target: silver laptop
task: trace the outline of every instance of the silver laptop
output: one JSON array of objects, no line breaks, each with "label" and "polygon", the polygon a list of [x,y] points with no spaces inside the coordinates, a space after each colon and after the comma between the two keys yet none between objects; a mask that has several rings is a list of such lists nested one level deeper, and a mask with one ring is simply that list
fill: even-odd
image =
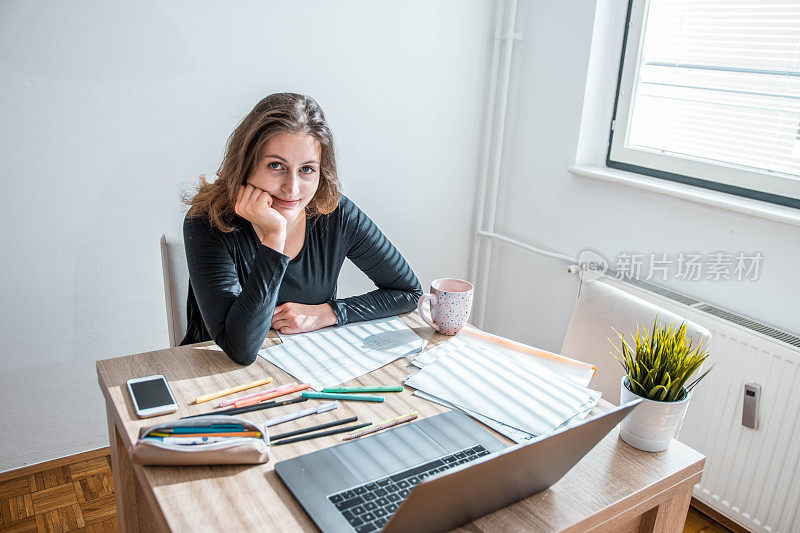
[{"label": "silver laptop", "polygon": [[534,441],[509,447],[467,416],[457,411],[451,411],[366,437],[276,463],[275,470],[321,530],[327,532],[413,531],[417,532],[449,530],[550,487],[565,474],[642,401],[636,400],[589,420]]}]

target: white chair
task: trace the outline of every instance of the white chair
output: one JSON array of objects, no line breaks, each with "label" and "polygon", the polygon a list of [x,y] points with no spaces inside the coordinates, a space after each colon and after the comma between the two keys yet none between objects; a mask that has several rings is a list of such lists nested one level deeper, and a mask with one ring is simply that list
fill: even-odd
[{"label": "white chair", "polygon": [[630,339],[628,333],[635,330],[638,324],[650,332],[657,315],[659,325],[674,323],[677,327],[683,322],[687,322],[686,332],[695,348],[700,341],[705,349],[709,347],[711,333],[701,326],[600,280],[582,283],[580,294],[572,315],[562,347],[561,353],[566,356],[593,364],[597,367],[597,371],[589,387],[602,392],[603,398],[619,405],[620,393],[620,381],[625,371],[613,354],[616,352],[609,341],[620,347],[618,338],[612,327]]},{"label": "white chair", "polygon": [[187,326],[186,306],[188,291],[188,269],[183,242],[168,242],[166,236],[162,235],[160,239],[161,256],[169,337],[171,347],[177,346],[185,335]]}]

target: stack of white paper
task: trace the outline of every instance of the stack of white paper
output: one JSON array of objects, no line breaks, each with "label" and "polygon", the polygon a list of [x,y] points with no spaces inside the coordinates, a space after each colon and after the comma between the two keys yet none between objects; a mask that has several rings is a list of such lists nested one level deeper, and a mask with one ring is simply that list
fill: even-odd
[{"label": "stack of white paper", "polygon": [[534,362],[527,364],[524,360],[516,359],[484,345],[471,343],[458,337],[416,358],[413,363],[422,369],[408,378],[405,383],[417,389],[418,395],[462,409],[518,442],[551,432],[586,413],[599,401],[600,393],[587,388],[570,379],[566,379]]},{"label": "stack of white paper", "polygon": [[414,362],[418,366],[431,361],[442,354],[457,351],[465,346],[484,346],[492,349],[510,358],[520,364],[532,366],[545,369],[555,373],[561,378],[572,381],[586,387],[596,372],[596,366],[579,361],[475,329],[468,326],[447,342],[419,356]]},{"label": "stack of white paper", "polygon": [[282,369],[301,382],[309,383],[314,390],[338,385],[377,369],[401,357],[417,353],[422,350],[426,343],[398,317],[381,319],[328,328],[306,333],[290,335],[280,335],[282,344],[260,350],[259,355]]}]

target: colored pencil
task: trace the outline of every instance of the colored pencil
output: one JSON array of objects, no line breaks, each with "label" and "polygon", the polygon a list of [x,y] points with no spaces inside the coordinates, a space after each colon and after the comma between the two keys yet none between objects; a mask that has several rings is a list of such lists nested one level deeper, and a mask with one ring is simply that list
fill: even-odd
[{"label": "colored pencil", "polygon": [[249,399],[254,397],[284,389],[290,388],[299,384],[295,382],[295,383],[286,384],[278,386],[268,390],[254,393],[244,396],[225,400],[219,403],[217,407],[224,407],[235,404],[235,402]]},{"label": "colored pencil", "polygon": [[[218,437],[261,437],[261,433],[257,431],[246,431],[242,432],[231,432],[209,433],[185,433],[166,435],[169,437]],[[151,436],[161,436],[161,432],[156,435]]]},{"label": "colored pencil", "polygon": [[344,440],[349,440],[384,430],[416,419],[418,416],[418,412],[413,412],[399,417],[375,424],[373,424],[363,429],[345,435]]},{"label": "colored pencil", "polygon": [[310,388],[310,384],[301,384],[285,389],[263,394],[244,400],[237,401],[233,404],[236,408],[254,405],[266,400],[304,390]]},{"label": "colored pencil", "polygon": [[245,407],[237,408],[233,408],[194,415],[186,416],[180,418],[182,419],[213,415],[234,415],[288,405],[304,402],[308,400],[308,398],[297,397],[293,399],[277,401],[268,401]]},{"label": "colored pencil", "polygon": [[303,434],[336,426],[358,421],[358,416],[356,416],[345,419],[339,420],[332,422],[318,425],[298,430],[270,436],[270,441],[273,442],[285,438],[292,437]]},{"label": "colored pencil", "polygon": [[250,431],[242,426],[230,426],[226,427],[224,426],[218,427],[213,425],[209,427],[205,426],[197,426],[193,427],[189,426],[181,426],[163,430],[165,432],[172,433],[173,435],[195,433],[211,433],[234,432]]},{"label": "colored pencil", "polygon": [[347,394],[336,394],[320,392],[303,392],[301,396],[314,399],[325,399],[349,401],[384,402],[384,398],[379,396],[371,396]]},{"label": "colored pencil", "polygon": [[166,444],[193,445],[211,444],[211,443],[228,441],[231,437],[185,437],[187,436],[174,437],[168,436],[166,437],[148,436],[143,439],[152,439],[160,441]]},{"label": "colored pencil", "polygon": [[197,404],[205,402],[224,396],[269,383],[273,381],[273,377],[268,377],[263,379],[251,382],[245,384],[222,390],[217,392],[199,396],[195,398],[194,402]]},{"label": "colored pencil", "polygon": [[391,392],[403,392],[404,388],[401,384],[400,386],[375,386],[341,387],[327,387],[322,390],[323,393],[368,393]]},{"label": "colored pencil", "polygon": [[292,443],[327,436],[350,432],[357,430],[370,425],[369,423],[359,424],[359,425],[342,428],[303,435],[296,437],[282,439],[274,443],[270,444],[274,446]]}]

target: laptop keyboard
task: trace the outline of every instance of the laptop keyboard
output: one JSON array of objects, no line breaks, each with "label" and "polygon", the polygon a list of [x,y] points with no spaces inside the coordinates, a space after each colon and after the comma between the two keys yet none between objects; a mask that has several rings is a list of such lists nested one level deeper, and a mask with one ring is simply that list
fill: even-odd
[{"label": "laptop keyboard", "polygon": [[412,489],[426,477],[439,473],[489,454],[483,446],[477,445],[391,475],[328,496],[328,498],[358,533],[365,533],[379,530],[386,524],[393,513],[406,498]]}]

